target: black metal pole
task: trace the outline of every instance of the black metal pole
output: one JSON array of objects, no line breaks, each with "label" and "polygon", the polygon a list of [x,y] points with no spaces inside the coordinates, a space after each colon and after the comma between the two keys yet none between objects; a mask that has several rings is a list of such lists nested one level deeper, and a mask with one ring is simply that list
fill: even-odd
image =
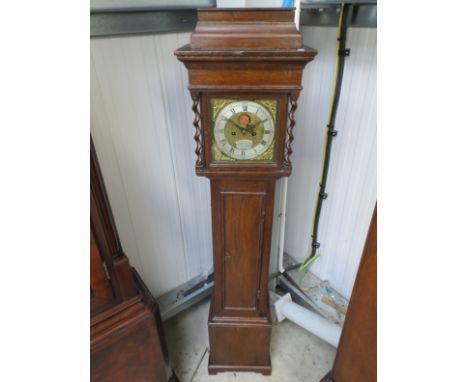
[{"label": "black metal pole", "polygon": [[317,250],[320,246],[318,239],[318,230],[323,202],[328,196],[326,189],[327,184],[333,138],[337,136],[338,131],[334,129],[336,116],[341,92],[345,62],[345,58],[350,55],[350,50],[346,48],[346,43],[348,23],[348,17],[350,5],[344,3],[342,12],[343,12],[341,25],[338,39],[339,43],[338,50],[338,57],[337,74],[332,104],[329,119],[327,126],[327,134],[324,161],[315,211],[312,235],[312,246],[311,253],[308,258],[301,263],[296,264],[285,269],[285,272],[298,268],[302,264],[304,264],[311,259],[315,257]]}]

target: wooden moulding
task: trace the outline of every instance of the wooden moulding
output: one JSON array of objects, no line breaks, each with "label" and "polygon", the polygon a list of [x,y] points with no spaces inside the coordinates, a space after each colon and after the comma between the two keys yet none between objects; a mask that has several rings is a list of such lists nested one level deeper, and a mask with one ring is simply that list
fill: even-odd
[{"label": "wooden moulding", "polygon": [[270,345],[272,325],[269,309],[266,316],[262,317],[219,317],[217,321],[213,311],[214,309],[212,302],[210,309],[208,324],[208,328],[210,347],[210,354],[208,366],[208,371],[210,375],[216,374],[220,372],[238,371],[245,372],[256,372],[266,375],[270,375],[272,371],[270,355]]},{"label": "wooden moulding", "polygon": [[159,381],[178,382],[177,378],[169,366],[167,349],[164,337],[162,323],[160,319],[159,309],[156,302],[135,270],[133,270],[134,281],[138,290],[138,295],[92,318],[90,330],[91,381]]},{"label": "wooden moulding", "polygon": [[190,43],[176,50],[174,54],[188,68],[189,80],[189,88],[192,93],[214,91],[250,92],[254,91],[287,93],[301,91],[302,72],[305,65],[314,58],[317,53],[315,49],[303,45],[302,38],[294,23],[294,9],[270,8],[247,8],[245,9],[198,9],[198,22]]},{"label": "wooden moulding", "polygon": [[259,49],[296,49],[302,47],[302,39],[300,34],[297,30],[294,21],[294,8],[284,9],[248,9],[248,13],[243,9],[234,9],[198,9],[198,22],[191,38],[191,49],[198,49]]}]

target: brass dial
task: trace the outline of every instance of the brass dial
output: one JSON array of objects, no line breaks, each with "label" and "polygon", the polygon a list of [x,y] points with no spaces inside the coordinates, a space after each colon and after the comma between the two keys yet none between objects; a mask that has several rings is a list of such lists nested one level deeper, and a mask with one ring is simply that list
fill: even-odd
[{"label": "brass dial", "polygon": [[275,136],[275,123],[271,113],[265,106],[260,103],[249,100],[239,100],[225,104],[217,114],[214,122],[213,129],[214,143],[223,154],[235,160],[254,160],[261,157],[273,144]]}]

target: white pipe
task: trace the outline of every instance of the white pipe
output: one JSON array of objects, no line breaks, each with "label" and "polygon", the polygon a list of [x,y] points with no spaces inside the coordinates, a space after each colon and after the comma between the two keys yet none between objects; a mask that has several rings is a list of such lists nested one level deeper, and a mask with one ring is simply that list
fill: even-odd
[{"label": "white pipe", "polygon": [[299,30],[300,17],[301,7],[301,0],[296,0],[294,1],[295,11],[295,23],[298,30]]},{"label": "white pipe", "polygon": [[324,318],[306,309],[291,301],[292,302],[285,303],[282,308],[282,312],[285,317],[335,347],[337,348],[341,332],[339,326],[330,322]]},{"label": "white pipe", "polygon": [[[338,344],[341,333],[341,327],[310,311],[293,302],[289,294],[280,297],[276,295],[277,300],[274,303],[275,311],[278,321],[280,322],[286,318],[328,343],[336,348]],[[276,298],[272,296],[274,300]]]},{"label": "white pipe", "polygon": [[280,212],[280,230],[279,234],[278,259],[278,268],[279,272],[284,273],[283,260],[284,246],[286,218],[287,196],[288,177],[282,177],[280,180],[280,191],[281,195]]},{"label": "white pipe", "polygon": [[[287,177],[282,177],[280,180],[281,205],[280,212],[280,227],[278,252],[278,271],[282,273],[284,272],[283,259],[284,249],[285,235],[286,215],[287,201],[288,179]],[[295,23],[298,30],[299,30],[300,15],[301,7],[301,0],[295,0],[294,5],[296,9],[295,12]]]}]

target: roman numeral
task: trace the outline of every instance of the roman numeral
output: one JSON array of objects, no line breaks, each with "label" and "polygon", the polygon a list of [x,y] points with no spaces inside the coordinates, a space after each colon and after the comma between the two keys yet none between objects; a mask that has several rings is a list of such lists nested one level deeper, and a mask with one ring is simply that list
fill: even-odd
[{"label": "roman numeral", "polygon": [[243,149],[241,152],[242,157],[243,156],[245,156],[245,152]]},{"label": "roman numeral", "polygon": [[233,108],[231,109],[230,110],[232,114],[236,114],[236,110]]},{"label": "roman numeral", "polygon": [[234,154],[234,150],[235,151],[233,147],[231,147],[230,152],[230,154]]},{"label": "roman numeral", "polygon": [[248,106],[247,105],[243,105],[242,108],[244,112],[246,112],[248,108]]},{"label": "roman numeral", "polygon": [[225,145],[226,141],[227,143],[226,139],[223,139],[219,142],[223,145]]},{"label": "roman numeral", "polygon": [[261,145],[265,146],[267,143],[267,141],[263,140],[261,141]]},{"label": "roman numeral", "polygon": [[271,131],[269,130],[265,130],[264,133],[266,134],[270,134]]}]

